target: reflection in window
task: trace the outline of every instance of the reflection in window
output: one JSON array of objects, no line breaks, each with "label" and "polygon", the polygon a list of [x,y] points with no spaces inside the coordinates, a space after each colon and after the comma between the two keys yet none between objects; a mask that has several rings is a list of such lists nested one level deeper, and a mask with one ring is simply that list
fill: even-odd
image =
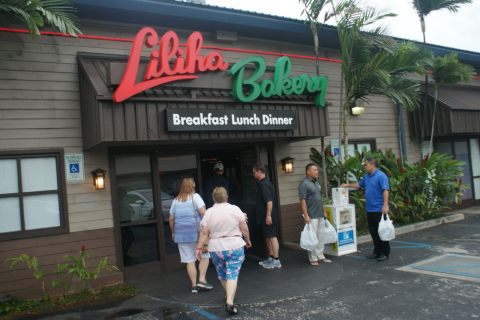
[{"label": "reflection in window", "polygon": [[123,258],[125,267],[147,262],[159,261],[157,231],[155,224],[144,224],[146,225],[126,226],[121,228]]},{"label": "reflection in window", "polygon": [[155,212],[154,206],[155,202],[153,197],[150,158],[150,154],[131,154],[127,155],[115,155],[115,167],[116,187],[118,206],[118,211],[117,215],[120,221],[123,261],[125,266],[132,266],[137,264],[159,260],[157,228]]},{"label": "reflection in window", "polygon": [[166,251],[167,254],[177,254],[178,252],[177,245],[172,241],[168,220],[170,207],[174,199],[178,195],[182,179],[186,177],[193,177],[196,183],[196,191],[199,192],[197,164],[197,159],[195,154],[189,155],[182,155],[166,157],[160,157],[158,160],[159,173],[160,177],[161,199],[162,213],[164,220],[164,228]]},{"label": "reflection in window", "polygon": [[153,197],[150,164],[150,159],[149,155],[119,155],[115,157],[115,167],[117,183],[117,192],[119,204],[119,211],[120,222],[123,223],[155,219],[154,201]]}]

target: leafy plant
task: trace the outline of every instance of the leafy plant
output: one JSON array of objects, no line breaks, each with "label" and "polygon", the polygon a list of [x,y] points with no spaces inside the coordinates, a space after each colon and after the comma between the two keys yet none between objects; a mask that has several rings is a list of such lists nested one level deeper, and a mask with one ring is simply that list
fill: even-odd
[{"label": "leafy plant", "polygon": [[[55,278],[48,283],[46,282],[44,273],[37,257],[24,253],[16,257],[11,258],[6,261],[10,263],[10,268],[14,267],[19,263],[24,263],[33,273],[34,278],[40,280],[44,298],[49,298],[50,295],[55,293],[58,288],[62,288],[63,297],[64,296],[71,291],[72,285],[75,281],[80,282],[80,291],[90,290],[91,282],[97,279],[104,270],[111,272],[120,270],[115,266],[108,263],[108,258],[106,257],[101,258],[96,267],[90,271],[87,264],[88,254],[84,246],[82,246],[78,258],[71,255],[64,256],[64,259],[68,261],[64,263],[59,263],[56,265]],[[68,275],[68,281],[63,280]]]},{"label": "leafy plant", "polygon": [[[362,164],[363,159],[367,156],[372,156],[376,158],[379,164],[379,169],[386,173],[389,178],[390,188],[389,204],[392,216],[396,223],[403,224],[435,218],[452,203],[459,203],[464,190],[468,187],[462,183],[463,170],[464,162],[453,159],[450,155],[437,153],[433,153],[430,157],[426,157],[417,163],[412,164],[402,161],[390,150],[383,151],[355,153],[344,162],[331,155],[328,147],[322,156],[318,150],[311,148],[310,159],[320,166],[323,156],[327,165],[327,174],[332,187],[338,187],[338,181],[344,182],[348,177],[352,180],[358,181],[365,173]],[[365,215],[360,213],[364,211],[365,201],[363,191],[354,191],[350,193],[351,202],[355,204],[357,212],[357,228],[360,233],[365,232],[367,224]]]}]

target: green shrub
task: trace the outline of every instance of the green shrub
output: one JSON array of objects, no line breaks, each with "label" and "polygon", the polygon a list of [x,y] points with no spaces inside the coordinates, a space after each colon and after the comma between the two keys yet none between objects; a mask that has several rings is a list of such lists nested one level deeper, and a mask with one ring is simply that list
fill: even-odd
[{"label": "green shrub", "polygon": [[66,263],[57,263],[55,274],[55,278],[48,283],[45,279],[45,275],[39,262],[37,257],[24,253],[6,260],[12,268],[19,263],[25,264],[32,272],[34,278],[40,281],[44,299],[48,299],[52,295],[56,295],[59,288],[62,289],[62,295],[64,296],[72,290],[72,284],[75,282],[79,283],[79,287],[78,291],[90,290],[91,282],[99,277],[102,271],[120,271],[117,267],[108,263],[107,257],[102,257],[94,269],[88,267],[87,262],[88,252],[82,244],[78,258],[71,255],[64,256]]},{"label": "green shrub", "polygon": [[[392,217],[397,224],[405,224],[435,218],[452,203],[460,203],[462,194],[468,186],[461,184],[464,162],[453,159],[450,155],[437,153],[433,153],[430,157],[426,157],[417,163],[411,164],[401,161],[391,150],[371,152],[356,153],[343,162],[332,156],[328,146],[322,156],[316,148],[311,148],[311,160],[321,167],[323,155],[327,166],[327,176],[331,187],[336,187],[347,181],[358,181],[365,173],[362,163],[366,156],[374,156],[378,161],[380,170],[386,173],[389,178],[391,190],[389,200],[389,204]],[[351,202],[355,204],[357,215],[357,230],[361,233],[366,233],[367,228],[366,217],[364,213],[364,195],[362,191],[352,191],[350,195]]]}]

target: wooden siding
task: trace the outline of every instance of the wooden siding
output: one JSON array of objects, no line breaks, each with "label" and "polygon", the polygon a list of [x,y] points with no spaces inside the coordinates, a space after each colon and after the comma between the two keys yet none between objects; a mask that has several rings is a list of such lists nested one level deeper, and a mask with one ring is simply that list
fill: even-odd
[{"label": "wooden siding", "polygon": [[[89,267],[94,267],[102,257],[107,257],[110,264],[116,265],[115,248],[113,230],[112,228],[80,232],[56,236],[41,237],[11,241],[6,241],[0,242],[0,261],[4,262],[8,259],[24,253],[35,256],[39,259],[42,269],[45,273],[45,279],[50,280],[54,278],[56,263],[65,262],[63,256],[69,254],[78,256],[81,246],[84,245],[88,251],[89,257],[87,261]],[[19,264],[11,269],[7,263],[0,263],[0,296],[8,294],[21,297],[34,297],[41,294],[41,282],[33,278],[32,273],[25,265]],[[99,279],[100,283],[123,282],[123,276],[121,272],[105,272]]]},{"label": "wooden siding", "polygon": [[297,204],[284,205],[280,207],[281,217],[281,223],[282,227],[281,234],[281,238],[283,242],[299,242],[301,232],[303,228],[304,224],[303,219],[301,216],[301,211],[300,206],[297,202]]},{"label": "wooden siding", "polygon": [[[78,53],[128,55],[130,50],[130,43],[44,36],[38,37],[0,32],[0,150],[12,150],[50,148],[62,148],[67,152],[82,152],[82,139],[99,132],[81,132],[81,121],[90,121],[89,117],[80,115],[80,96],[90,96],[90,92],[79,92]],[[67,183],[70,229],[71,233],[113,227],[109,180],[105,190],[95,191],[92,187],[89,172],[97,167],[109,170],[106,151],[85,151],[86,177],[85,183]],[[285,214],[287,218],[295,210],[298,199],[296,188],[304,173],[304,166],[309,160],[310,147],[320,147],[320,139],[289,142],[280,137],[276,141],[276,155],[279,180],[280,200],[282,207],[291,204]],[[386,98],[372,97],[372,101],[367,107],[367,113],[357,118],[352,118],[350,124],[350,137],[357,139],[375,139],[379,149],[391,148],[398,154],[398,141],[394,106]],[[332,104],[329,108],[330,136],[337,139],[338,135],[340,79],[340,64],[322,61],[320,65],[321,73],[329,77],[327,100]],[[228,46],[240,48],[255,48],[260,50],[311,55],[315,54],[311,46],[292,46],[288,43],[239,37],[238,41]],[[104,24],[98,25],[83,21],[82,30],[87,34],[132,38],[139,27],[117,25],[110,27]],[[293,59],[293,74],[308,73],[313,75],[315,67],[313,60]],[[279,160],[286,156],[295,157],[295,174],[286,175],[281,171]],[[227,62],[235,62],[251,55],[237,52],[222,52]],[[406,134],[410,160],[414,161],[418,155],[418,146],[411,141]],[[322,50],[320,56],[338,58],[338,54],[331,50]],[[218,44],[211,41],[214,37],[206,31],[204,35],[206,44]],[[277,56],[265,56],[268,65],[274,65]],[[183,41],[188,33],[178,29]],[[142,132],[141,137],[148,137],[149,132]],[[148,109],[148,105],[141,105],[141,109]],[[154,134],[157,127],[151,126]],[[110,131],[109,136],[116,133]],[[163,28],[157,28],[160,33]]]}]

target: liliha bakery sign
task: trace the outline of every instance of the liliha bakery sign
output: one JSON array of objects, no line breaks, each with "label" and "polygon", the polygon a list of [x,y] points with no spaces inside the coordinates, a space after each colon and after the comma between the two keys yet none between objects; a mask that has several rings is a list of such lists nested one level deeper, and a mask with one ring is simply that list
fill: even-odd
[{"label": "liliha bakery sign", "polygon": [[[133,42],[128,62],[120,83],[112,97],[114,102],[120,103],[133,96],[146,90],[173,82],[198,79],[200,73],[227,71],[229,64],[224,59],[220,52],[212,50],[206,54],[202,54],[203,44],[203,37],[201,33],[196,31],[190,34],[185,45],[181,45],[177,34],[173,31],[168,31],[160,38],[155,30],[149,27],[144,27],[137,34]],[[304,74],[297,76],[291,76],[292,66],[290,58],[285,56],[279,58],[276,63],[273,79],[263,79],[266,71],[265,59],[258,56],[253,56],[235,63],[227,72],[233,77],[232,94],[235,100],[247,103],[258,99],[295,94],[303,94],[308,93],[315,94],[315,106],[320,107],[325,107],[325,98],[327,86],[327,78],[323,76],[311,76]],[[211,113],[210,119],[228,119],[214,124],[212,120],[205,128],[212,130],[212,124],[216,129],[223,126],[229,130],[242,127],[244,131],[250,122],[250,128],[265,125],[264,129],[293,129],[297,122],[289,118],[293,115],[279,114],[263,115],[260,110],[255,113],[239,114],[237,119],[233,113],[224,116]],[[137,81],[140,68],[142,48],[151,49],[147,66],[141,82]],[[189,123],[188,115],[178,113],[173,119],[175,113],[169,112],[168,124],[172,124],[180,122]],[[204,115],[192,115],[195,124],[199,118],[200,128],[205,124]],[[243,118],[245,122],[235,127],[230,126],[239,121]],[[246,69],[251,65],[255,66],[253,71]],[[190,126],[182,124],[184,131]],[[175,130],[173,126],[168,130]],[[198,125],[192,124],[198,129]]]}]

